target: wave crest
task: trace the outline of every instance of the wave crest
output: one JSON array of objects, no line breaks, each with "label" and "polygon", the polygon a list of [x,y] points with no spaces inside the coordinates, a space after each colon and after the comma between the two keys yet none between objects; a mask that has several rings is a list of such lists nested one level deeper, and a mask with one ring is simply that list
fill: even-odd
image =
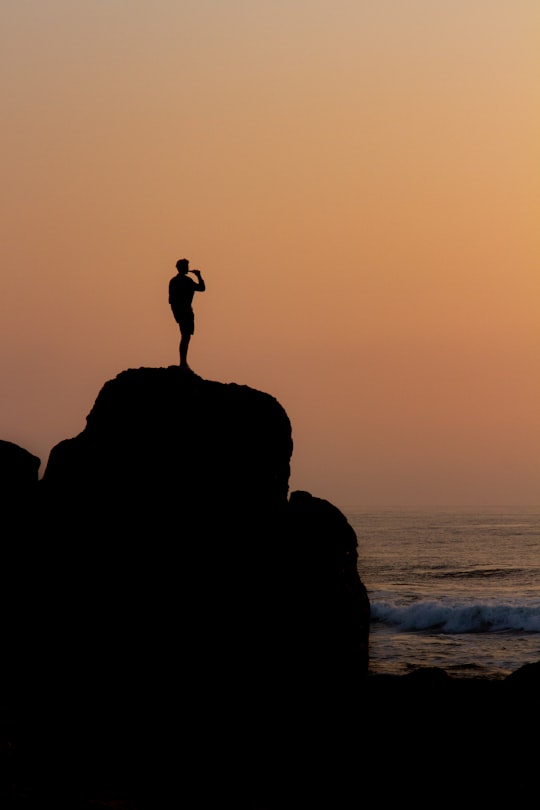
[{"label": "wave crest", "polygon": [[397,627],[402,631],[426,631],[431,630],[449,634],[499,632],[508,631],[534,633],[540,633],[540,602],[531,605],[493,604],[484,603],[450,604],[435,600],[429,601],[421,600],[408,605],[400,605],[387,601],[371,602],[371,621],[381,622]]}]

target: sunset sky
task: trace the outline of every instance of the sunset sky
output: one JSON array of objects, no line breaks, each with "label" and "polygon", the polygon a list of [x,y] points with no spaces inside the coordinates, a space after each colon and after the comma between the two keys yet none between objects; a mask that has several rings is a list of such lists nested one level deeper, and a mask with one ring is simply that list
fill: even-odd
[{"label": "sunset sky", "polygon": [[196,331],[190,347],[189,365],[204,378],[249,385],[276,396],[293,424],[292,489],[305,489],[340,506],[509,505],[540,504],[540,8],[538,0],[92,0],[12,0],[0,8],[2,111],[2,187],[0,303],[0,438],[17,443],[42,459],[42,473],[53,445],[80,432],[103,384],[125,369],[178,364],[178,331],[167,302],[167,287],[179,257],[203,272],[208,291],[195,296]]}]

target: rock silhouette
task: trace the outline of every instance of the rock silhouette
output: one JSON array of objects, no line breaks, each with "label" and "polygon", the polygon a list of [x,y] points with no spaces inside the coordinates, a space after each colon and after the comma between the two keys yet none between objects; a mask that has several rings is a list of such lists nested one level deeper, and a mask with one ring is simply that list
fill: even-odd
[{"label": "rock silhouette", "polygon": [[[3,535],[3,665],[0,682],[0,803],[2,807],[130,807],[136,809],[179,806],[201,808],[230,806],[255,810],[308,807],[359,807],[371,785],[392,805],[408,801],[432,806],[434,779],[447,799],[524,805],[537,795],[536,750],[529,733],[540,721],[539,662],[527,665],[500,682],[454,678],[434,667],[402,676],[367,676],[370,604],[358,570],[356,534],[341,511],[329,502],[304,491],[288,491],[294,437],[287,413],[272,395],[241,385],[211,381],[177,367],[128,369],[104,384],[80,434],[53,447],[41,481],[37,480],[39,459],[13,444],[0,441]],[[503,763],[494,775],[493,762]]]},{"label": "rock silhouette", "polygon": [[[357,569],[356,534],[335,506],[306,492],[288,493],[293,434],[287,413],[273,396],[246,386],[206,380],[190,371],[176,367],[128,369],[104,384],[80,434],[53,447],[36,497],[39,530],[47,540],[34,551],[32,595],[40,610],[26,626],[33,667],[45,662],[36,683],[25,683],[36,708],[54,704],[57,733],[73,741],[70,773],[82,767],[118,774],[144,754],[145,767],[165,773],[164,759],[183,756],[195,771],[217,749],[220,761],[232,761],[261,766],[285,724],[301,729],[317,703],[319,717],[340,713],[351,698],[344,690],[368,675],[369,600]],[[156,750],[146,750],[147,739],[161,740]],[[51,728],[52,722],[45,716],[41,725]]]}]

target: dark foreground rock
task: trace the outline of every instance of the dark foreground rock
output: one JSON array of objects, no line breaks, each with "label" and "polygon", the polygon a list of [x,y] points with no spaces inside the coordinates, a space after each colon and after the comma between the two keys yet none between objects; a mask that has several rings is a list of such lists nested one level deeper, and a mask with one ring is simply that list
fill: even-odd
[{"label": "dark foreground rock", "polygon": [[288,492],[293,433],[286,412],[272,396],[245,386],[210,381],[176,368],[127,370],[105,384],[87,418],[85,431],[53,448],[39,487],[28,491],[30,519],[9,528],[14,547],[25,550],[18,559],[20,608],[13,622],[20,644],[6,646],[2,686],[5,729],[4,794],[25,802],[60,804],[62,792],[71,808],[97,792],[129,794],[155,808],[160,792],[182,806],[205,807],[216,800],[240,807],[269,791],[276,796],[296,779],[305,753],[317,760],[330,739],[335,751],[349,738],[348,713],[358,684],[368,676],[369,601],[357,569],[356,534],[335,506],[306,492]]},{"label": "dark foreground rock", "polygon": [[25,659],[29,644],[28,629],[32,626],[36,610],[40,605],[34,601],[33,563],[34,551],[37,542],[38,527],[37,502],[40,459],[14,443],[1,440],[0,445],[0,707],[8,701],[14,699],[14,689],[22,680],[28,668]]},{"label": "dark foreground rock", "polygon": [[356,535],[342,513],[329,502],[302,491],[288,492],[293,433],[286,412],[272,396],[243,386],[213,382],[175,368],[128,370],[104,385],[80,435],[60,443],[52,450],[42,482],[36,483],[38,461],[20,448],[15,451],[21,473],[3,478],[3,550],[10,550],[4,570],[3,632],[0,680],[0,807],[141,810],[179,807],[284,810],[362,808],[370,803],[384,806],[529,807],[538,803],[536,735],[540,722],[540,662],[523,667],[503,681],[452,678],[439,669],[420,670],[405,676],[368,676],[369,602],[357,570]]},{"label": "dark foreground rock", "polygon": [[[306,718],[292,712],[266,745],[259,744],[257,734],[248,741],[254,746],[249,753],[238,741],[238,727],[232,722],[216,740],[212,751],[206,740],[203,761],[192,750],[200,740],[192,738],[181,756],[167,734],[139,734],[137,764],[141,774],[120,759],[112,771],[79,769],[74,773],[72,747],[79,734],[58,740],[53,724],[63,719],[48,711],[49,724],[42,730],[41,749],[30,758],[26,741],[27,729],[6,710],[0,712],[0,807],[5,808],[34,808],[63,807],[76,809],[152,810],[163,807],[216,808],[234,807],[243,810],[296,810],[300,808],[361,808],[372,802],[389,807],[534,807],[538,800],[538,749],[535,738],[540,718],[539,661],[531,672],[518,671],[504,680],[458,679],[433,673],[418,672],[418,676],[368,676],[343,716],[322,712],[315,700]],[[175,779],[161,777],[154,763],[156,750],[161,750],[162,774],[175,773]],[[179,724],[175,735],[182,737],[184,728]]]},{"label": "dark foreground rock", "polygon": [[524,666],[503,680],[487,680],[474,678],[456,679],[437,669],[418,670],[406,676],[380,676],[367,678],[366,697],[373,710],[367,713],[368,721],[364,728],[370,746],[365,770],[380,787],[379,798],[391,803],[412,802],[423,807],[445,806],[526,807],[538,802],[538,746],[535,739],[540,720],[540,662]]}]

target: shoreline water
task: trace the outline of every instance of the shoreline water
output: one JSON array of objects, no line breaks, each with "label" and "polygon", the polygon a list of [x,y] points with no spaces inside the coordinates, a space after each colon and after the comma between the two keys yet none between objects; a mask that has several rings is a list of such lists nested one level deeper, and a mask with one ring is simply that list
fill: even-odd
[{"label": "shoreline water", "polygon": [[370,673],[404,675],[417,668],[437,666],[456,677],[502,679],[523,665],[537,660],[540,656],[540,507],[454,507],[394,509],[373,509],[349,506],[342,510],[358,537],[358,572],[367,590],[372,608],[370,632]]}]

